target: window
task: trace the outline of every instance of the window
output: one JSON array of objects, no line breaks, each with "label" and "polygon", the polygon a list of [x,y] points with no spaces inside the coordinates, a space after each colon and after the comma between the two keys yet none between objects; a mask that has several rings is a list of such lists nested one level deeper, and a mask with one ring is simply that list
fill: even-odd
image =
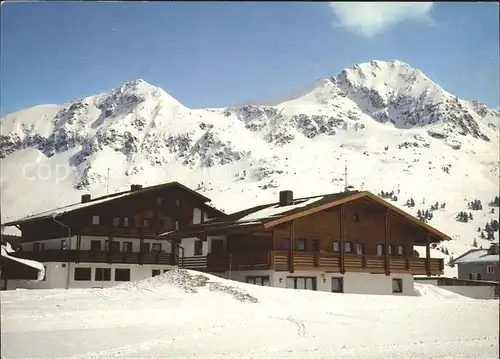
[{"label": "window", "polygon": [[129,219],[127,218],[123,218],[123,226],[127,227],[129,224]]},{"label": "window", "polygon": [[91,251],[101,251],[101,241],[99,240],[91,240]]},{"label": "window", "polygon": [[178,198],[176,198],[175,201],[175,205],[176,207],[180,207],[181,205],[181,200]]},{"label": "window", "polygon": [[341,277],[333,277],[332,280],[332,292],[337,293],[343,293],[343,278]]},{"label": "window", "polygon": [[306,251],[306,239],[302,238],[299,238],[297,241],[297,251]]},{"label": "window", "polygon": [[133,250],[133,246],[132,242],[123,242],[123,251],[126,252],[132,252]]},{"label": "window", "polygon": [[179,230],[179,221],[175,220],[174,221],[174,228],[175,230]]},{"label": "window", "polygon": [[289,238],[285,238],[284,241],[284,249],[288,250],[289,248],[290,250],[290,240]]},{"label": "window", "polygon": [[198,256],[203,254],[203,244],[201,240],[198,239],[194,241],[194,255]]},{"label": "window", "polygon": [[160,219],[159,222],[159,227],[161,228],[165,228],[165,221],[164,219]]},{"label": "window", "polygon": [[161,252],[162,248],[161,247],[161,243],[153,243],[152,246],[151,251],[153,252],[157,252],[155,253]]},{"label": "window", "polygon": [[113,220],[113,226],[119,226],[120,222],[120,218],[118,217],[114,217]]},{"label": "window", "polygon": [[393,252],[392,247],[393,247],[390,243],[388,246],[388,254],[391,255],[392,255]]},{"label": "window", "polygon": [[165,269],[164,268],[163,273],[165,273],[171,270],[169,269]]},{"label": "window", "polygon": [[384,255],[384,246],[381,244],[377,244],[376,248],[377,252],[377,256],[380,256]]},{"label": "window", "polygon": [[149,226],[149,220],[147,219],[143,219],[143,227],[148,228]]},{"label": "window", "polygon": [[352,253],[352,242],[345,242],[344,245],[344,249],[345,253]]},{"label": "window", "polygon": [[61,243],[61,250],[66,250],[66,240],[62,240]]},{"label": "window", "polygon": [[74,271],[74,280],[77,281],[90,281],[91,279],[91,268],[80,267],[76,267]]},{"label": "window", "polygon": [[111,268],[96,268],[95,273],[95,281],[111,281]]},{"label": "window", "polygon": [[162,198],[158,197],[157,198],[157,205],[161,205],[162,203]]},{"label": "window", "polygon": [[158,269],[153,269],[152,272],[152,277],[156,276],[161,274],[161,271]]},{"label": "window", "polygon": [[400,255],[404,255],[404,246],[400,245],[397,245],[397,254]]},{"label": "window", "polygon": [[493,265],[487,265],[486,270],[487,274],[494,274],[495,272],[495,266]]},{"label": "window", "polygon": [[340,250],[340,242],[338,241],[334,241],[333,244],[333,251],[335,252],[339,252]]},{"label": "window", "polygon": [[360,243],[357,243],[356,246],[356,253],[359,255],[363,255],[364,253],[364,244]]},{"label": "window", "polygon": [[130,281],[130,269],[120,269],[116,268],[115,271],[115,281]]},{"label": "window", "polygon": [[46,281],[47,273],[47,266],[44,266],[44,276],[42,280],[42,281]]},{"label": "window", "polygon": [[270,286],[270,277],[268,276],[247,276],[246,278],[246,282],[250,284],[258,285],[263,286]]},{"label": "window", "polygon": [[141,252],[150,252],[150,243],[143,243],[141,247]]},{"label": "window", "polygon": [[392,292],[395,293],[402,293],[402,279],[398,278],[393,278],[392,281]]},{"label": "window", "polygon": [[359,215],[356,213],[355,212],[352,216],[352,221],[355,222],[359,222]]},{"label": "window", "polygon": [[286,287],[289,288],[297,289],[301,289],[316,290],[316,278],[312,277],[287,277]]},{"label": "window", "polygon": [[476,280],[481,280],[481,275],[482,274],[478,273],[476,275]]},{"label": "window", "polygon": [[92,219],[92,224],[97,225],[99,225],[99,216],[95,216],[95,214]]}]

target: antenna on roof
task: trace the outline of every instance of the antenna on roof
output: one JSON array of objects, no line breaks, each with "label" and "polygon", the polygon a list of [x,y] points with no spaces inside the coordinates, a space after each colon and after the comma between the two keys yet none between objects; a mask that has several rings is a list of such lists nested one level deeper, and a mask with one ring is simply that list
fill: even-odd
[{"label": "antenna on roof", "polygon": [[110,170],[110,168],[108,168],[107,171],[107,178],[106,191],[106,195],[110,194],[109,193],[109,180],[110,174],[109,176]]},{"label": "antenna on roof", "polygon": [[354,187],[350,185],[348,185],[348,178],[347,163],[347,159],[345,162],[344,183],[344,192],[350,192],[348,191],[353,190]]}]

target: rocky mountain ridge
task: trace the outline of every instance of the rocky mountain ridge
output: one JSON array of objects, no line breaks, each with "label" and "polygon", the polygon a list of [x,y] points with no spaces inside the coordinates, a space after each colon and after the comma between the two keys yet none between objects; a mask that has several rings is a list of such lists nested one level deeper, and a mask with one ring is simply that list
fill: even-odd
[{"label": "rocky mountain ridge", "polygon": [[[457,211],[462,210],[464,199],[481,198],[485,203],[498,194],[498,128],[500,111],[477,102],[463,100],[444,90],[419,71],[400,61],[374,61],[347,67],[336,76],[315,81],[306,89],[278,100],[224,108],[191,109],[184,106],[164,91],[141,80],[130,81],[110,91],[61,105],[40,105],[1,117],[0,152],[2,171],[2,218],[20,216],[76,200],[83,191],[99,196],[106,191],[122,190],[131,183],[150,185],[170,180],[177,180],[212,197],[219,207],[231,211],[273,199],[278,189],[289,188],[303,195],[332,192],[344,189],[344,166],[349,165],[349,184],[359,189],[396,191],[400,197],[412,196],[433,201],[454,201]],[[441,220],[440,224],[446,232],[455,231],[455,222]],[[42,178],[35,173],[44,168],[51,174]],[[65,170],[63,178],[54,178],[62,165]],[[46,189],[56,186],[59,197]],[[237,196],[248,198],[240,202],[233,200]]]}]

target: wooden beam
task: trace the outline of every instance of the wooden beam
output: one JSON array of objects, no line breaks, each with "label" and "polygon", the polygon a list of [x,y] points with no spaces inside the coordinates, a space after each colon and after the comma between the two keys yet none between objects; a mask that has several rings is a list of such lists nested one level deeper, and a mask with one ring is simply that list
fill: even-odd
[{"label": "wooden beam", "polygon": [[345,209],[344,204],[341,204],[340,207],[340,260],[340,273],[343,274],[345,273]]},{"label": "wooden beam", "polygon": [[426,260],[425,264],[426,268],[426,273],[427,277],[429,277],[431,276],[430,257],[430,235],[428,232],[426,235]]},{"label": "wooden beam", "polygon": [[289,252],[289,271],[290,273],[294,273],[294,262],[295,242],[295,221],[291,221],[289,225],[289,235],[290,239]]},{"label": "wooden beam", "polygon": [[387,209],[387,211],[384,217],[385,226],[384,239],[385,255],[384,253],[384,265],[386,277],[390,275],[390,268],[389,247],[389,238],[390,234],[389,219],[389,209]]}]

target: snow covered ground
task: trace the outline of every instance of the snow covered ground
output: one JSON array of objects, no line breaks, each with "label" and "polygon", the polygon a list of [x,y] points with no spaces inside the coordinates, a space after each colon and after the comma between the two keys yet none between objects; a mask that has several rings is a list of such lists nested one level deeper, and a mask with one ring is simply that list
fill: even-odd
[{"label": "snow covered ground", "polygon": [[60,290],[20,290],[1,293],[1,340],[2,358],[268,358],[499,358],[499,309],[497,301],[482,301],[465,298],[429,285],[415,284],[420,296],[410,297],[353,295],[261,287],[229,281],[191,271],[175,270],[141,282],[124,284],[110,289]]}]

